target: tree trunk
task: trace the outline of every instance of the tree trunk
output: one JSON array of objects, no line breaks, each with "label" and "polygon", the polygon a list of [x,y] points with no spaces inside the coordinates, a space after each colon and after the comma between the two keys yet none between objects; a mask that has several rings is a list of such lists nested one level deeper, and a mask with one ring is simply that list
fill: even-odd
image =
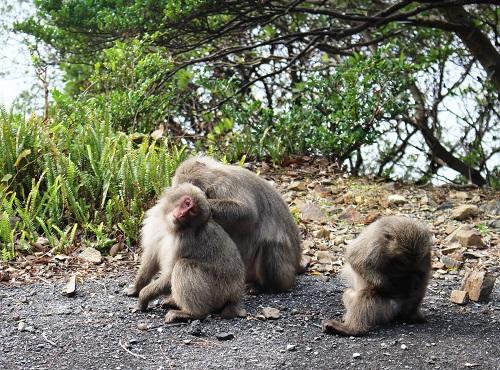
[{"label": "tree trunk", "polygon": [[425,98],[417,86],[413,85],[411,91],[416,103],[416,117],[408,122],[417,127],[422,134],[427,144],[434,155],[441,160],[448,166],[461,174],[474,184],[482,187],[488,183],[486,181],[479,171],[471,167],[455,156],[443,146],[428,125],[428,118],[425,106]]},{"label": "tree trunk", "polygon": [[470,52],[479,62],[487,72],[488,76],[494,83],[498,91],[500,91],[500,54],[492,44],[488,37],[474,24],[469,13],[461,6],[452,6],[454,7],[442,8],[441,12],[448,22],[459,25],[455,32]]}]

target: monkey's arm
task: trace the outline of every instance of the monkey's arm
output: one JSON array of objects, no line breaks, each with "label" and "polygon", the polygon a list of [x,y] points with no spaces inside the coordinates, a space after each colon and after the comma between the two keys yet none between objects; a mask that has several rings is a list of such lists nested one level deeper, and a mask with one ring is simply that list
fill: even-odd
[{"label": "monkey's arm", "polygon": [[140,291],[139,296],[138,308],[142,311],[146,311],[148,306],[149,301],[163,294],[169,294],[171,290],[171,271],[167,271],[162,273],[157,279],[150,283],[146,286]]},{"label": "monkey's arm", "polygon": [[214,219],[230,223],[243,222],[252,222],[256,220],[256,215],[253,208],[247,205],[240,201],[231,199],[208,199],[212,213]]}]

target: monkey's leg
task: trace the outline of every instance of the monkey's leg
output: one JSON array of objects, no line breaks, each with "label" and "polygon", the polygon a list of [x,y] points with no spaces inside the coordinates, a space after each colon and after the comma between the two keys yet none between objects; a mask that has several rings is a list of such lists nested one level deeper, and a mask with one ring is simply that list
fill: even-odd
[{"label": "monkey's leg", "polygon": [[202,319],[207,315],[200,316],[196,316],[186,311],[180,310],[170,310],[165,316],[165,322],[168,323],[179,322],[186,321],[192,319]]},{"label": "monkey's leg", "polygon": [[148,306],[149,301],[161,295],[170,293],[171,287],[171,272],[164,272],[154,281],[149,284],[140,291],[139,296],[138,308],[142,311],[146,311]]},{"label": "monkey's leg", "polygon": [[288,246],[283,243],[266,243],[260,247],[260,252],[256,257],[257,282],[263,291],[268,292],[276,292],[287,291],[294,285],[297,271],[297,265],[290,253]]},{"label": "monkey's leg", "polygon": [[174,299],[172,295],[170,294],[163,299],[160,304],[162,308],[167,309],[174,308],[174,309],[178,308],[178,306]]},{"label": "monkey's leg", "polygon": [[143,288],[151,281],[154,276],[159,270],[159,265],[156,257],[153,252],[149,252],[146,250],[142,258],[142,261],[134,283],[125,293],[129,296],[138,296]]}]

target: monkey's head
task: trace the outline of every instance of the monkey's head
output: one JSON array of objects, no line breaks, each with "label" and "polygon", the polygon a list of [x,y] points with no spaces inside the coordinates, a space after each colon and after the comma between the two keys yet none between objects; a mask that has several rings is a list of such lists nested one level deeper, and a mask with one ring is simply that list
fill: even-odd
[{"label": "monkey's head", "polygon": [[160,201],[163,207],[164,214],[167,220],[167,224],[175,230],[179,230],[189,228],[196,228],[207,223],[211,215],[209,203],[203,191],[192,184],[184,183],[167,189],[163,195]]}]

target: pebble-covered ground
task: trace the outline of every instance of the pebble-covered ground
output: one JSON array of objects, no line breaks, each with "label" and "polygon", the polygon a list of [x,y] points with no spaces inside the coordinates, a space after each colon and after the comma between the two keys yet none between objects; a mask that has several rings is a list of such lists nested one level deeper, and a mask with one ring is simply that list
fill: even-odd
[{"label": "pebble-covered ground", "polygon": [[[140,252],[136,247],[116,243],[112,257],[91,249],[84,251],[80,248],[63,255],[52,255],[41,238],[34,253],[0,265],[0,369],[93,369],[226,368],[230,369],[271,368],[323,369],[352,368],[372,369],[431,368],[450,369],[461,368],[500,369],[500,296],[498,281],[487,302],[466,302],[465,306],[454,303],[449,299],[453,289],[461,293],[466,275],[472,272],[486,273],[490,280],[500,273],[500,192],[468,186],[421,187],[396,183],[387,183],[365,178],[351,178],[337,172],[336,167],[325,161],[303,159],[284,168],[261,164],[248,167],[274,183],[283,195],[300,227],[307,273],[299,278],[298,286],[287,294],[247,296],[244,302],[249,315],[245,318],[225,321],[215,317],[188,325],[164,326],[162,319],[165,311],[156,306],[147,313],[133,313],[130,308],[136,302],[122,294],[123,287],[132,281]],[[344,287],[337,275],[343,264],[343,254],[348,244],[363,227],[382,215],[408,215],[427,224],[434,235],[433,275],[423,307],[430,322],[422,325],[402,325],[380,329],[362,338],[344,338],[322,334],[320,328],[321,319],[342,315],[341,295]],[[71,275],[77,277],[76,296],[68,297],[60,293]],[[264,318],[270,313],[278,319]]]},{"label": "pebble-covered ground", "polygon": [[[13,288],[0,288],[0,335],[0,369],[230,369],[336,369],[345,368],[368,369],[455,369],[473,367],[484,369],[499,369],[500,352],[500,291],[496,289],[490,302],[485,304],[472,304],[462,307],[449,303],[448,296],[454,284],[442,279],[432,281],[423,308],[430,322],[420,325],[398,325],[381,329],[359,338],[338,337],[323,334],[319,327],[322,319],[340,315],[342,310],[340,301],[343,285],[335,278],[328,281],[312,276],[300,276],[298,286],[287,294],[247,296],[244,302],[248,315],[245,319],[222,320],[214,316],[204,321],[183,325],[167,326],[163,324],[164,310],[155,305],[148,313],[130,312],[135,300],[122,294],[123,287],[134,277],[128,273],[97,278],[83,278],[78,281],[76,295],[70,298],[60,294],[63,282],[51,283],[40,282]],[[277,309],[277,319],[264,319],[262,310],[269,307]]]}]

